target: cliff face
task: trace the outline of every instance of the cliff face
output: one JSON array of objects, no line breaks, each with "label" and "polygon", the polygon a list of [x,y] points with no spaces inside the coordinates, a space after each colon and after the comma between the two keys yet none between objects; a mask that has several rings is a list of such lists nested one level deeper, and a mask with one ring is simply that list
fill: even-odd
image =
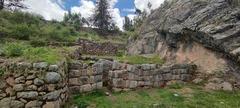
[{"label": "cliff face", "polygon": [[227,63],[225,58],[230,59],[235,62],[240,62],[240,6],[237,6],[239,2],[238,0],[173,0],[164,3],[160,8],[154,11],[144,23],[141,28],[138,39],[134,42],[130,43],[128,50],[129,54],[147,54],[156,53],[163,57],[168,61],[175,62],[193,62],[199,65],[204,70],[208,71],[212,71],[224,67]]}]

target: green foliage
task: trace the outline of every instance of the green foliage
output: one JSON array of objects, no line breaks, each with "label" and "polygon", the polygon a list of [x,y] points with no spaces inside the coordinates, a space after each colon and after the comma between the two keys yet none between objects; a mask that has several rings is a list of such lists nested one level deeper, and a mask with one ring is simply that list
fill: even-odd
[{"label": "green foliage", "polygon": [[168,85],[168,88],[173,89],[181,89],[183,86],[183,84],[178,83],[174,83],[170,85]]},{"label": "green foliage", "polygon": [[24,49],[24,53],[23,57],[28,60],[30,60],[34,62],[37,62],[42,61],[47,62],[51,64],[57,63],[55,62],[62,60],[60,59],[64,58],[63,56],[59,54],[59,53],[56,49],[43,47],[38,47],[36,48],[29,48],[25,50]]},{"label": "green foliage", "polygon": [[129,31],[133,31],[134,30],[133,26],[133,22],[131,21],[129,17],[125,16],[124,27],[123,25],[124,29],[124,30]]},{"label": "green foliage", "polygon": [[23,55],[24,51],[24,48],[25,50],[28,46],[25,45],[21,43],[6,43],[3,48],[4,52],[4,56],[5,55],[8,57],[18,57]]},{"label": "green foliage", "polygon": [[4,55],[7,57],[19,57],[32,62],[41,62],[39,61],[47,62],[51,64],[55,64],[56,63],[64,58],[64,55],[59,51],[63,51],[65,49],[59,49],[44,47],[33,47],[29,45],[21,43],[15,42],[13,43],[7,43],[2,46],[3,47]]},{"label": "green foliage", "polygon": [[86,104],[90,105],[95,107],[93,108],[157,108],[152,106],[156,103],[159,108],[214,108],[238,108],[240,104],[239,97],[240,99],[240,93],[239,91],[235,92],[213,91],[209,92],[210,91],[205,91],[198,87],[185,85],[180,89],[149,89],[132,91],[128,92],[116,93],[112,94],[112,96],[109,96],[94,94],[79,95],[74,98],[73,103],[78,105],[79,104]]},{"label": "green foliage", "polygon": [[30,41],[30,45],[34,47],[42,47],[47,45],[47,42],[45,40],[38,38],[40,39],[37,38],[32,39]]},{"label": "green foliage", "polygon": [[163,64],[164,62],[160,57],[156,55],[147,57],[142,56],[138,55],[135,55],[131,56],[124,56],[116,58],[118,59],[118,61],[131,64]]},{"label": "green foliage", "polygon": [[0,35],[1,33],[4,37],[11,38],[19,40],[23,40],[40,39],[43,41],[49,42],[53,41],[70,42],[74,41],[73,38],[77,37],[78,34],[76,32],[73,26],[69,25],[65,25],[59,22],[53,21],[44,21],[42,17],[32,14],[21,12],[16,11],[12,12],[4,11],[0,11]]},{"label": "green foliage", "polygon": [[107,32],[105,31],[113,30],[115,28],[115,24],[112,22],[112,18],[109,11],[110,5],[109,6],[109,1],[107,0],[98,0],[96,4],[95,15],[94,13],[93,21],[94,25],[100,29],[102,33],[103,32]]},{"label": "green foliage", "polygon": [[14,36],[12,37],[20,40],[29,40],[29,38],[33,33],[34,32],[32,28],[28,27],[28,25],[24,24],[18,24],[20,25],[16,25],[11,28],[11,34],[9,35]]}]

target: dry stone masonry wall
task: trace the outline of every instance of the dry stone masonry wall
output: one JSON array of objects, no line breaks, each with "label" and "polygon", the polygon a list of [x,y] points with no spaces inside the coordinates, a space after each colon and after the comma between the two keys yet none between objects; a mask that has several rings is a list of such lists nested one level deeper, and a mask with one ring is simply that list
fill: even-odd
[{"label": "dry stone masonry wall", "polygon": [[13,62],[2,62],[0,65],[1,70],[4,71],[4,75],[0,77],[0,108],[60,108],[61,105],[64,104],[68,97],[67,77],[65,77],[66,75],[66,63],[64,62],[58,65],[48,65],[48,64],[44,62],[40,63],[32,63],[34,64],[22,62],[17,63]]},{"label": "dry stone masonry wall", "polygon": [[145,88],[160,87],[164,87],[169,81],[186,82],[191,81],[193,77],[195,69],[196,69],[194,65],[190,65],[186,64],[182,65],[178,65],[168,66],[164,67],[153,64],[146,64],[142,65],[127,65],[127,66],[123,68],[119,66],[111,71],[109,72],[110,86],[114,91],[122,91],[144,87]]},{"label": "dry stone masonry wall", "polygon": [[86,92],[96,89],[100,89],[104,86],[111,89],[115,91],[118,91],[134,89],[142,87],[164,87],[168,81],[182,81],[187,82],[193,79],[195,68],[196,70],[195,65],[187,64],[183,64],[181,65],[179,64],[171,66],[162,66],[154,64],[132,65],[115,62],[105,60],[101,60],[92,65],[88,65],[79,61],[78,62],[70,63],[69,80],[70,89],[73,93]]},{"label": "dry stone masonry wall", "polygon": [[193,78],[195,67],[194,65],[190,65],[188,64],[184,65],[162,66],[153,64],[133,65],[125,64],[114,61],[100,60],[92,64],[87,64],[80,60],[72,61],[68,63],[64,62],[59,63],[56,65],[50,65],[44,62],[37,63],[15,62],[10,61],[6,60],[0,62],[0,68],[2,76],[0,76],[0,108],[60,108],[65,102],[71,94],[79,93],[88,92],[105,87],[115,91],[129,90],[138,88],[143,87],[163,87],[169,81],[175,80],[176,81],[189,81]]}]

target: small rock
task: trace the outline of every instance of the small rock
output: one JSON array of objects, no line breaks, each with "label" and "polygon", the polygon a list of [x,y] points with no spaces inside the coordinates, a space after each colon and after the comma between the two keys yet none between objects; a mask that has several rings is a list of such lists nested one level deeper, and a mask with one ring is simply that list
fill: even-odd
[{"label": "small rock", "polygon": [[47,94],[43,96],[43,100],[45,100],[54,101],[58,99],[60,95],[60,91],[52,91],[54,92],[47,93]]},{"label": "small rock", "polygon": [[8,88],[7,87],[5,91],[7,95],[13,96],[14,95],[14,91],[13,88],[9,87]]},{"label": "small rock", "polygon": [[32,91],[28,91],[30,92],[18,92],[17,95],[18,98],[31,99],[36,99],[38,95],[38,92]]},{"label": "small rock", "polygon": [[15,100],[11,98],[5,98],[1,100],[0,101],[0,108],[24,108],[24,103],[20,101]]},{"label": "small rock", "polygon": [[43,107],[44,108],[60,108],[60,102],[58,101],[54,101],[56,102],[46,102],[45,106],[44,104]]},{"label": "small rock", "polygon": [[33,68],[40,69],[47,69],[48,65],[48,63],[46,62],[42,62],[40,63],[35,63],[33,64]]},{"label": "small rock", "polygon": [[25,107],[26,108],[40,108],[43,103],[43,102],[35,100],[36,101],[31,101],[26,104]]},{"label": "small rock", "polygon": [[15,91],[20,92],[18,91],[23,91],[24,89],[24,85],[22,84],[16,84],[13,88]]},{"label": "small rock", "polygon": [[29,85],[33,84],[33,81],[31,80],[27,80],[29,81],[25,81],[27,82],[24,84]]},{"label": "small rock", "polygon": [[202,83],[203,81],[203,79],[199,78],[197,78],[193,80],[193,83],[198,84]]},{"label": "small rock", "polygon": [[224,82],[220,85],[222,85],[222,89],[226,91],[232,91],[233,89],[233,87],[231,83],[227,82]]},{"label": "small rock", "polygon": [[6,80],[7,84],[11,85],[9,86],[14,86],[15,85],[15,81],[13,77],[8,77]]},{"label": "small rock", "polygon": [[50,65],[49,67],[49,71],[58,71],[59,68],[58,65]]},{"label": "small rock", "polygon": [[19,100],[25,104],[29,101],[26,100],[21,98]]},{"label": "small rock", "polygon": [[35,91],[37,90],[37,86],[35,85],[31,85],[27,87],[26,90]]},{"label": "small rock", "polygon": [[25,77],[23,76],[21,76],[17,78],[16,77],[15,82],[16,84],[25,83]]},{"label": "small rock", "polygon": [[32,80],[36,78],[36,75],[29,75],[29,77],[28,75],[26,79],[28,80]]},{"label": "small rock", "polygon": [[82,92],[88,92],[92,90],[92,86],[89,84],[81,86],[82,90],[84,91]]},{"label": "small rock", "polygon": [[61,79],[61,75],[59,73],[53,72],[48,72],[45,77],[46,82],[51,84],[55,84],[59,82]]},{"label": "small rock", "polygon": [[2,79],[0,79],[0,89],[2,89],[6,87],[6,82]]},{"label": "small rock", "polygon": [[132,89],[137,87],[137,81],[130,81],[130,85],[129,85],[131,89]]},{"label": "small rock", "polygon": [[205,85],[205,89],[210,90],[220,90],[221,89],[221,85],[214,83],[211,82]]},{"label": "small rock", "polygon": [[36,86],[40,86],[44,84],[44,81],[38,78],[36,78],[34,79],[34,83]]}]

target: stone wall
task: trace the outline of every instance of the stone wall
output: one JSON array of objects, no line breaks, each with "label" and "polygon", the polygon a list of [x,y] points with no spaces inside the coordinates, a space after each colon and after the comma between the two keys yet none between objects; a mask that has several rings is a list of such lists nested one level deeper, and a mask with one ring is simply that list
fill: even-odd
[{"label": "stone wall", "polygon": [[111,88],[115,91],[125,91],[130,89],[143,88],[161,87],[165,87],[166,84],[171,81],[183,82],[187,82],[192,80],[194,77],[194,73],[196,68],[195,65],[183,64],[178,64],[171,66],[160,66],[152,64],[145,64],[143,65],[128,65],[124,68],[118,67],[109,72],[109,84]]},{"label": "stone wall", "polygon": [[84,39],[79,39],[77,43],[80,47],[78,50],[82,53],[84,54],[97,55],[115,55],[119,52],[117,51],[125,48],[125,45],[119,44],[114,44],[110,42],[100,43],[98,43]]},{"label": "stone wall", "polygon": [[77,93],[88,92],[97,89],[101,89],[103,86],[103,81],[102,83],[103,75],[103,68],[102,64],[99,64],[97,63],[93,65],[92,66],[81,62],[82,61],[76,61],[69,63],[69,89],[71,93]]},{"label": "stone wall", "polygon": [[191,80],[194,74],[195,66],[187,64],[183,65],[164,66],[152,64],[132,65],[116,62],[117,61],[100,60],[94,63],[84,63],[84,61],[78,60],[58,63],[57,65],[50,65],[44,62],[37,63],[17,62],[7,60],[2,62],[0,59],[0,108],[60,108],[67,100],[69,95],[76,93],[90,92],[90,91],[106,87],[111,90],[118,91],[135,89],[141,87],[163,87],[169,81],[175,80],[176,81],[182,81],[186,82]]},{"label": "stone wall", "polygon": [[100,89],[104,86],[112,90],[117,91],[127,90],[134,89],[142,87],[163,87],[170,81],[179,81],[186,82],[190,81],[194,78],[195,66],[196,65],[186,64],[181,64],[183,65],[178,64],[170,66],[163,66],[154,64],[132,65],[115,62],[104,60],[99,60],[99,61],[91,65],[89,65],[80,61],[76,61],[72,63],[68,64],[70,65],[69,70],[69,79],[70,91],[74,93],[85,92],[91,91],[95,89]]},{"label": "stone wall", "polygon": [[0,108],[60,108],[60,106],[64,104],[68,97],[68,90],[66,72],[67,72],[66,68],[67,66],[65,62],[62,62],[57,65],[48,65],[48,63],[40,62],[42,63],[34,63],[18,62],[2,61],[0,64],[0,68],[2,72],[3,76],[0,76]]}]

